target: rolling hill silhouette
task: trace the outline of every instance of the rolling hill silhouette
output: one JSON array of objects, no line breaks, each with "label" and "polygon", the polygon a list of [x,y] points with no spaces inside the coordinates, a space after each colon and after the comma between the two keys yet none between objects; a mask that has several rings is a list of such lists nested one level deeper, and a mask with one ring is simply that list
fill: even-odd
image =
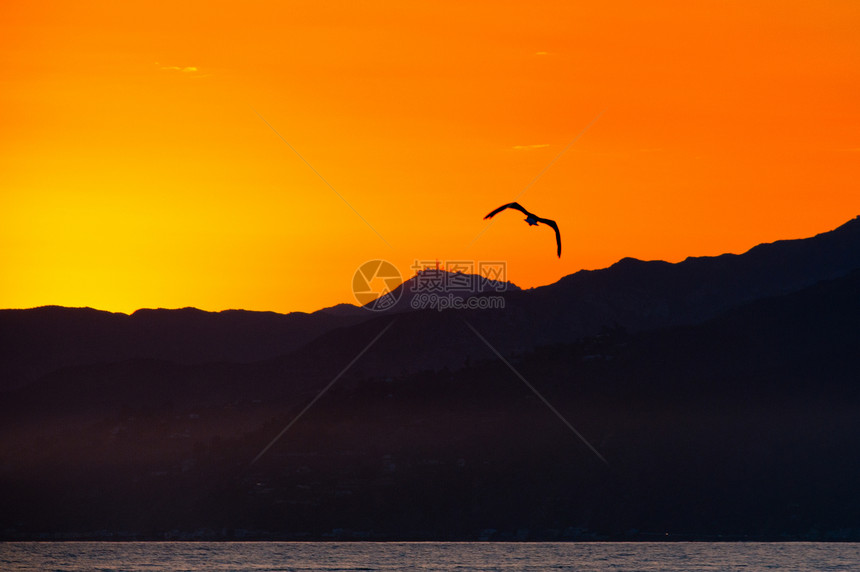
[{"label": "rolling hill silhouette", "polygon": [[[667,531],[675,538],[860,539],[860,502],[852,492],[860,475],[860,392],[856,372],[860,370],[860,218],[815,237],[757,246],[744,254],[689,259],[677,264],[624,260],[604,270],[579,272],[547,287],[504,293],[504,310],[357,312],[355,307],[305,315],[147,311],[130,316],[57,308],[0,312],[3,369],[17,380],[0,401],[0,530],[7,539],[71,532],[78,537],[290,538],[535,539],[664,539]],[[472,324],[586,436],[611,463],[603,467],[464,323]],[[390,329],[253,469],[249,461],[393,319]]]},{"label": "rolling hill silhouette", "polygon": [[[757,246],[744,254],[694,258],[676,264],[625,259],[604,270],[577,272],[551,285],[524,291],[488,292],[483,295],[502,295],[506,301],[503,309],[454,312],[429,310],[415,311],[400,315],[391,335],[379,340],[377,350],[366,355],[359,367],[388,376],[410,371],[456,369],[473,360],[486,355],[487,347],[462,323],[465,317],[504,355],[518,354],[538,346],[557,343],[572,343],[584,337],[619,329],[631,332],[702,322],[740,304],[765,297],[793,292],[823,280],[842,276],[860,266],[860,221],[859,217],[834,230],[808,239],[792,240]],[[388,316],[382,315],[354,327],[331,331],[311,342],[305,349],[323,359],[345,359],[356,354]]]},{"label": "rolling hill silhouette", "polygon": [[0,367],[5,372],[0,390],[21,386],[46,374],[70,366],[119,362],[131,359],[154,359],[186,364],[213,362],[253,362],[289,353],[329,330],[360,322],[373,316],[357,307],[344,304],[309,314],[298,312],[287,314],[231,310],[214,313],[188,308],[175,310],[141,309],[130,315],[100,311],[89,308],[69,308],[50,306],[24,310],[0,310]]},{"label": "rolling hill silhouette", "polygon": [[[483,278],[480,289],[486,295],[504,295],[505,309],[464,312],[500,351],[521,352],[539,345],[567,342],[615,328],[635,331],[699,322],[739,304],[759,298],[792,292],[826,279],[842,276],[860,266],[860,216],[834,230],[813,237],[759,245],[744,254],[694,258],[675,264],[626,258],[604,270],[578,272],[550,285],[524,291],[509,283],[501,293]],[[284,356],[316,340],[312,350],[324,355],[325,348],[354,347],[347,340],[363,338],[372,325],[363,328],[357,324],[386,317],[345,304],[308,314],[235,311],[211,313],[189,308],[178,310],[139,310],[130,316],[93,310],[49,307],[26,310],[0,310],[0,365],[6,373],[0,389],[18,386],[66,366],[113,362],[135,358],[173,361],[183,364],[214,362],[255,362]],[[469,331],[459,332],[448,323],[462,319],[448,312],[426,310],[403,316],[399,346],[388,348],[388,373],[427,368],[457,368],[484,349]],[[395,312],[411,312],[415,277],[401,285]]]}]

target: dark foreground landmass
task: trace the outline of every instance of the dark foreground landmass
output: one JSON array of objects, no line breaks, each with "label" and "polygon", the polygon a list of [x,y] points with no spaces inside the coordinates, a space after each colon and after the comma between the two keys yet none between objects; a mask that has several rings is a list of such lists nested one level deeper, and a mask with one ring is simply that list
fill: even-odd
[{"label": "dark foreground landmass", "polygon": [[[30,376],[39,362],[62,364],[32,380],[17,381],[2,397],[0,429],[0,534],[3,538],[194,539],[683,540],[860,540],[860,246],[860,220],[807,240],[764,245],[740,256],[688,260],[676,265],[625,260],[607,270],[573,275],[548,288],[509,293],[504,311],[393,312],[344,322],[326,316],[313,337],[289,352],[251,361],[167,359],[142,352],[118,361],[70,359],[55,348],[38,348],[39,330],[33,325],[24,359],[8,352],[2,358]],[[278,442],[253,464],[256,455],[386,327],[385,333]],[[604,463],[532,392],[519,374],[544,396],[609,463]],[[0,335],[11,336],[27,315],[18,313],[11,328],[0,314]],[[472,326],[503,354],[515,373],[472,330]]]}]

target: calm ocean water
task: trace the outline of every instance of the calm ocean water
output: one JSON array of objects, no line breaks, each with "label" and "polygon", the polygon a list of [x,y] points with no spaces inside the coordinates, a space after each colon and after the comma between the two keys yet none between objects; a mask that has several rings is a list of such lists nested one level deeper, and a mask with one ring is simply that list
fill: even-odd
[{"label": "calm ocean water", "polygon": [[145,571],[161,570],[182,571],[348,571],[387,570],[489,571],[527,570],[624,571],[811,570],[860,570],[860,544],[850,543],[502,543],[337,543],[263,542],[12,542],[0,544],[0,571]]}]

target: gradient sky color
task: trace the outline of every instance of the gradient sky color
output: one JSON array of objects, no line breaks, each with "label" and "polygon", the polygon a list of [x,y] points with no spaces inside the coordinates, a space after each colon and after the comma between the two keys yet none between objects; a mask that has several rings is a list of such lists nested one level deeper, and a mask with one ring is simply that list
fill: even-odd
[{"label": "gradient sky color", "polygon": [[[509,279],[524,288],[545,284],[581,269],[606,267],[624,256],[668,260],[746,250],[761,242],[808,236],[834,228],[860,212],[860,2],[844,1],[536,2],[45,2],[6,0],[0,14],[0,308],[53,304],[129,312],[142,307],[308,311],[352,299],[353,271],[368,259],[387,258],[407,276],[414,260],[505,260]],[[557,260],[552,230],[527,227],[516,212],[501,213],[485,233],[484,214],[517,196],[580,133],[581,137],[518,199],[527,209],[560,223],[564,254]],[[349,207],[256,114],[263,116],[353,208]]]}]

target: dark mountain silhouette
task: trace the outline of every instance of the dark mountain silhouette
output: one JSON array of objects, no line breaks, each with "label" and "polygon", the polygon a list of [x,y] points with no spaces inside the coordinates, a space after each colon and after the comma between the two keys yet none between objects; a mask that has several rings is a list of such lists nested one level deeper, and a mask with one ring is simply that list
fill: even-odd
[{"label": "dark mountain silhouette", "polygon": [[[59,309],[52,346],[30,348],[25,342],[5,363],[40,365],[43,356],[52,356],[44,374],[0,398],[0,532],[6,539],[68,532],[87,537],[208,538],[667,539],[860,539],[860,499],[853,492],[860,475],[860,384],[860,295],[860,218],[811,239],[761,245],[742,255],[692,259],[676,264],[625,260],[605,270],[578,273],[548,287],[504,293],[504,310],[420,311],[350,315],[356,322],[318,322],[319,333],[280,355],[269,345],[258,361],[238,359],[221,349],[173,360],[157,343],[125,360],[109,352],[126,334],[110,324],[135,318],[95,312],[77,324]],[[610,461],[607,469],[466,326],[464,319],[482,333]],[[391,328],[341,377],[336,385],[253,467],[249,461],[389,323]],[[1,316],[4,336],[39,333],[53,324],[38,309]],[[194,334],[182,324],[197,311],[171,311],[155,317],[149,340],[159,331],[183,348],[161,320],[177,320],[169,329]],[[44,324],[26,326],[31,315],[43,316]],[[69,337],[91,337],[64,347]]]},{"label": "dark mountain silhouette", "polygon": [[[860,474],[859,370],[860,270],[845,277],[820,283],[799,292],[749,303],[704,323],[635,334],[616,332],[540,348],[515,359],[515,367],[544,393],[611,462],[606,468],[487,350],[488,360],[457,371],[415,374],[391,380],[359,378],[339,386],[298,433],[276,447],[253,475],[272,490],[249,504],[276,522],[282,518],[320,533],[333,527],[386,532],[395,536],[475,538],[488,529],[496,529],[495,538],[609,538],[624,539],[689,538],[860,539],[860,498],[851,492]],[[292,487],[312,481],[320,473],[332,477],[332,487],[304,497]],[[266,501],[316,502],[299,517]],[[328,465],[312,456],[329,447]],[[352,491],[348,498],[337,498],[337,489]],[[277,429],[263,430],[260,443]],[[308,473],[288,470],[306,464]],[[246,516],[245,527],[259,520]]]},{"label": "dark mountain silhouette", "polygon": [[[463,322],[464,317],[504,355],[520,354],[537,346],[558,343],[572,343],[581,338],[619,329],[634,332],[676,325],[693,324],[715,316],[739,304],[764,297],[792,292],[826,279],[842,276],[860,266],[860,221],[858,217],[835,230],[807,239],[792,240],[757,246],[744,254],[694,258],[675,264],[658,261],[647,262],[625,259],[604,270],[578,272],[548,286],[523,291],[514,288],[498,293],[487,290],[483,296],[503,296],[505,308],[457,312],[429,310],[400,314],[393,333],[378,341],[384,357],[376,362],[368,355],[358,367],[381,374],[398,375],[410,371],[456,369],[485,354],[486,347]],[[372,321],[348,329],[332,331],[315,340],[306,348],[322,359],[344,359],[357,353],[379,325]],[[408,289],[395,308],[406,310],[410,307],[402,302],[416,295]]]},{"label": "dark mountain silhouette", "polygon": [[336,316],[356,316],[367,317],[366,311],[361,308],[361,307],[350,304],[344,303],[325,308],[318,311]]},{"label": "dark mountain silhouette", "polygon": [[332,364],[314,380],[303,368],[317,359],[297,354],[290,367],[276,371],[251,364],[222,367],[140,362],[71,369],[23,389],[4,401],[2,440],[2,487],[0,529],[27,536],[43,531],[82,531],[101,538],[99,530],[135,532],[144,537],[161,537],[174,530],[201,537],[219,537],[224,532],[263,538],[377,537],[381,538],[620,539],[709,539],[860,539],[860,499],[852,493],[860,473],[859,370],[860,270],[791,294],[749,303],[702,324],[631,334],[617,332],[539,348],[514,359],[515,367],[559,408],[611,463],[605,468],[490,352],[459,371],[423,372],[392,378],[350,372],[255,466],[248,462],[343,364]]},{"label": "dark mountain silhouette", "polygon": [[689,258],[678,264],[625,258],[605,270],[576,272],[554,284],[509,297],[511,306],[538,317],[539,327],[529,330],[529,338],[537,342],[570,341],[614,324],[635,331],[664,326],[695,323],[712,317],[738,304],[765,297],[792,292],[824,280],[842,276],[860,266],[860,216],[837,228],[808,239],[788,240],[759,245],[741,255],[725,254],[715,257]]},{"label": "dark mountain silhouette", "polygon": [[[504,309],[467,312],[463,314],[502,352],[522,352],[539,345],[566,342],[618,328],[635,331],[700,322],[746,301],[795,291],[825,279],[841,276],[860,266],[860,216],[836,229],[810,238],[759,245],[744,254],[691,258],[677,264],[626,258],[604,270],[577,272],[551,285],[523,291],[510,283],[498,284],[479,277],[431,269],[406,281],[391,295],[399,300],[388,312],[410,312],[416,296],[452,296],[462,298],[478,295],[504,297]],[[340,328],[385,317],[381,314],[344,304],[310,314],[232,311],[211,313],[194,310],[140,310],[129,316],[92,310],[50,307],[27,310],[0,310],[0,365],[5,373],[0,389],[17,386],[62,367],[134,358],[167,360],[185,364],[217,361],[250,362],[282,357],[312,341],[321,360],[329,352],[357,352],[351,339],[360,345],[371,325],[341,332]],[[425,369],[458,368],[483,351],[483,344],[468,330],[450,323],[462,321],[461,315],[429,309],[401,317],[400,334],[383,339],[388,355],[380,365],[388,375]],[[432,285],[465,279],[477,288],[433,290]]]},{"label": "dark mountain silhouette", "polygon": [[216,361],[253,362],[289,353],[327,331],[357,323],[372,316],[369,312],[345,304],[309,314],[298,312],[287,314],[231,310],[214,313],[190,308],[176,310],[154,309],[139,310],[130,315],[100,311],[89,308],[67,308],[51,306],[25,310],[0,310],[0,368],[4,372],[0,390],[17,387],[63,367],[121,361],[134,358],[164,360],[184,364],[203,363]]}]

